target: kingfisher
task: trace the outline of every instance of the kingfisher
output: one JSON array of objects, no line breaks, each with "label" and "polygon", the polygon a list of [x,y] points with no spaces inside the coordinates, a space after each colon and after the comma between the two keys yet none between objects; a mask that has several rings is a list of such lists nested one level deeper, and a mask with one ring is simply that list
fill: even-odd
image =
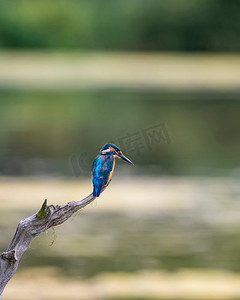
[{"label": "kingfisher", "polygon": [[106,143],[101,149],[99,155],[94,159],[92,167],[93,180],[93,196],[95,197],[99,197],[103,188],[110,182],[114,170],[115,164],[115,157],[121,158],[122,159],[133,165],[134,165],[133,162],[124,155],[123,154],[119,147],[111,143]]}]

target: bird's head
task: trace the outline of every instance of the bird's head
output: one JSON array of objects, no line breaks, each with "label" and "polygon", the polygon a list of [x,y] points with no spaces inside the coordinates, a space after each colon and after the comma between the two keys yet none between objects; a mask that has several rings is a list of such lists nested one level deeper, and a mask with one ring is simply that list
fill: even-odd
[{"label": "bird's head", "polygon": [[101,148],[100,153],[102,155],[114,155],[114,156],[122,159],[133,165],[134,165],[133,162],[124,155],[123,154],[119,147],[118,147],[115,145],[111,143],[108,143],[106,144]]}]

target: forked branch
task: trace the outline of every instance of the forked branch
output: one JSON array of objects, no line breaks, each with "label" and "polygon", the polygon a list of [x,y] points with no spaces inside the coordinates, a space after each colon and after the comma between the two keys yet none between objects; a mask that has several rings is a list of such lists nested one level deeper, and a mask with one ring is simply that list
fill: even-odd
[{"label": "forked branch", "polygon": [[4,289],[8,282],[13,276],[16,272],[20,261],[22,256],[27,249],[32,240],[37,236],[48,229],[54,226],[60,225],[72,216],[76,212],[92,202],[96,198],[91,194],[82,200],[78,201],[73,201],[66,204],[62,206],[54,205],[47,206],[47,200],[45,200],[41,208],[38,212],[31,216],[19,222],[16,231],[12,240],[7,250],[0,255],[0,300],[2,299],[2,294]]}]

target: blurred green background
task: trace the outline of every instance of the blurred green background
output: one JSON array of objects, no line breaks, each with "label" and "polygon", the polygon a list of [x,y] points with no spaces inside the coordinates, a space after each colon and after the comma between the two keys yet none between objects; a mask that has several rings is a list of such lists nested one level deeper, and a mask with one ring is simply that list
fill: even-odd
[{"label": "blurred green background", "polygon": [[59,204],[83,198],[91,192],[91,163],[103,144],[110,141],[119,145],[134,163],[134,168],[118,160],[112,183],[98,200],[64,224],[35,239],[24,256],[18,272],[6,288],[5,299],[179,299],[240,299],[239,255],[240,251],[239,232],[240,167],[239,163],[240,87],[240,3],[236,1],[210,0],[128,1],[122,0],[94,1],[20,1],[0,1],[0,191],[0,240],[1,252],[6,249],[19,221],[37,211],[46,197],[50,203]]},{"label": "blurred green background", "polygon": [[231,0],[227,1],[221,0],[196,0],[190,3],[186,0],[178,1],[174,0],[164,1],[151,0],[147,1],[142,0],[136,1],[119,0],[87,1],[77,0],[66,1],[62,0],[46,1],[34,1],[22,0],[20,1],[1,1],[0,19],[1,35],[0,43],[2,47],[20,48],[65,49],[127,50],[182,51],[230,51],[237,52],[240,48],[240,42],[238,38],[240,28],[239,21],[240,13],[238,1]]}]

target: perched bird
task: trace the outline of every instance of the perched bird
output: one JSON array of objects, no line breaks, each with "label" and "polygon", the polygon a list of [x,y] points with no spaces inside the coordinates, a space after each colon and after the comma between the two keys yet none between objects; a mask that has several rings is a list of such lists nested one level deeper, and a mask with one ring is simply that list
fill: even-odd
[{"label": "perched bird", "polygon": [[100,155],[99,155],[94,159],[92,167],[93,180],[93,196],[95,197],[99,197],[102,190],[110,181],[114,170],[115,164],[115,157],[121,158],[122,159],[133,165],[135,165],[125,156],[124,156],[120,149],[115,145],[111,143],[107,143],[102,147],[100,151]]}]

